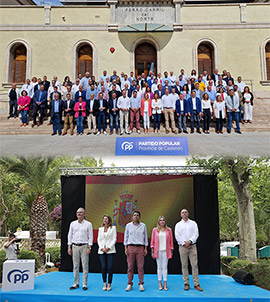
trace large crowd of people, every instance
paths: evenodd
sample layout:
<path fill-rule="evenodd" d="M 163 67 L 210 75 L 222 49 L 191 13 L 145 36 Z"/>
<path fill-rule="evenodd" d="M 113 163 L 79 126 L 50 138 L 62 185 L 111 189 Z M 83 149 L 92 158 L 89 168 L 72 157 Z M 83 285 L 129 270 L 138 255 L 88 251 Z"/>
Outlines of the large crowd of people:
<path fill-rule="evenodd" d="M 151 124 L 155 133 L 159 134 L 161 123 L 165 121 L 165 130 L 167 134 L 171 132 L 175 134 L 183 132 L 187 134 L 190 125 L 190 133 L 194 133 L 194 128 L 200 134 L 202 129 L 205 134 L 209 134 L 210 122 L 215 120 L 216 124 L 215 132 L 223 135 L 223 123 L 227 121 L 227 133 L 231 132 L 233 121 L 236 125 L 235 132 L 241 134 L 240 123 L 252 123 L 253 95 L 248 86 L 242 81 L 242 77 L 238 76 L 236 82 L 228 71 L 224 70 L 221 75 L 216 68 L 213 74 L 209 74 L 205 71 L 197 76 L 196 70 L 192 70 L 190 76 L 186 75 L 184 69 L 181 69 L 180 73 L 177 77 L 172 70 L 169 74 L 166 70 L 163 77 L 159 73 L 156 77 L 151 70 L 147 76 L 143 73 L 136 78 L 131 71 L 129 76 L 122 71 L 120 77 L 115 69 L 110 77 L 105 69 L 99 81 L 87 71 L 84 76 L 78 73 L 78 77 L 73 84 L 69 76 L 65 77 L 62 86 L 56 75 L 50 82 L 47 77 L 28 79 L 19 91 L 14 82 L 8 93 L 10 109 L 8 118 L 17 117 L 19 111 L 21 115 L 21 127 L 27 126 L 31 115 L 33 120 L 31 127 L 42 125 L 45 114 L 49 116 L 49 125 L 53 126 L 53 135 L 66 135 L 70 127 L 70 134 L 74 135 L 74 122 L 77 126 L 76 129 L 77 135 L 82 135 L 86 124 L 88 134 L 107 134 L 107 122 L 109 119 L 109 134 L 117 133 L 121 135 L 125 134 L 129 135 L 135 131 L 140 134 L 142 125 L 146 134 L 150 132 Z M 62 118 L 64 118 L 64 126 L 62 127 Z"/>

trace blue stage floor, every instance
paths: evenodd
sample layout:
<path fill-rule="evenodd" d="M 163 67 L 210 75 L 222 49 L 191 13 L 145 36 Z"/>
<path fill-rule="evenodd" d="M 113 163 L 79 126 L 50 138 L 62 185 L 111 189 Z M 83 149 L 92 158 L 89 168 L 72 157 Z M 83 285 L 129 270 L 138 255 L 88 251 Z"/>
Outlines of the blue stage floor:
<path fill-rule="evenodd" d="M 58 302 L 62 301 L 66 302 L 77 301 L 84 302 L 88 301 L 99 302 L 104 301 L 113 302 L 140 301 L 138 302 L 149 301 L 153 301 L 172 302 L 176 301 L 195 302 L 210 302 L 214 301 L 223 302 L 247 302 L 270 301 L 270 292 L 254 286 L 247 286 L 236 283 L 231 277 L 220 275 L 200 275 L 200 282 L 201 286 L 205 291 L 199 292 L 194 289 L 191 281 L 191 289 L 186 292 L 183 289 L 184 284 L 181 275 L 168 275 L 168 291 L 158 291 L 157 275 L 145 275 L 145 292 L 139 292 L 138 281 L 137 275 L 135 275 L 134 286 L 133 290 L 129 292 L 125 291 L 127 280 L 127 276 L 122 274 L 115 274 L 113 279 L 112 290 L 111 292 L 102 291 L 103 284 L 101 274 L 89 274 L 88 285 L 88 291 L 83 291 L 81 287 L 72 291 L 68 289 L 73 283 L 73 274 L 66 272 L 52 272 L 35 278 L 35 289 L 32 291 L 8 292 L 0 293 L 0 302 Z"/>

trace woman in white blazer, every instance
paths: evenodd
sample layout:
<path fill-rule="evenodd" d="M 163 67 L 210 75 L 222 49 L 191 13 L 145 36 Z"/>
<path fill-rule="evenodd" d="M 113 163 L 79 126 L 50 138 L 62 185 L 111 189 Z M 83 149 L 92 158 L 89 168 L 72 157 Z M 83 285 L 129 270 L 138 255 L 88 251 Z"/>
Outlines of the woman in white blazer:
<path fill-rule="evenodd" d="M 111 291 L 111 286 L 113 275 L 113 267 L 114 255 L 116 252 L 115 245 L 117 236 L 116 227 L 112 225 L 112 218 L 108 215 L 103 215 L 103 223 L 98 232 L 98 252 L 100 260 L 102 271 L 102 275 L 104 284 L 103 289 L 105 291 Z M 107 274 L 108 276 L 108 284 L 107 281 Z"/>

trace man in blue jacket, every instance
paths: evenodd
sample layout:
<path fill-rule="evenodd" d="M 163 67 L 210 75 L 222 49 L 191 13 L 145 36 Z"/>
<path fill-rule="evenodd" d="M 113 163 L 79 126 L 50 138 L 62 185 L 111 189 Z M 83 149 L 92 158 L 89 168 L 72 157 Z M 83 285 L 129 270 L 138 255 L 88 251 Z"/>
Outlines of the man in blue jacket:
<path fill-rule="evenodd" d="M 63 101 L 59 98 L 59 94 L 55 93 L 54 98 L 51 102 L 50 104 L 51 120 L 53 124 L 53 131 L 52 136 L 56 135 L 58 131 L 58 135 L 62 135 L 61 123 L 62 113 L 64 109 L 64 105 Z"/>
<path fill-rule="evenodd" d="M 183 98 L 183 93 L 180 93 L 179 97 L 181 98 L 176 101 L 176 113 L 178 117 L 178 123 L 179 133 L 181 133 L 183 127 L 183 132 L 187 134 L 188 132 L 186 127 L 187 123 L 186 124 L 187 118 L 187 116 L 190 116 L 189 108 L 189 104 L 187 100 Z"/>
<path fill-rule="evenodd" d="M 194 119 L 196 118 L 197 123 L 196 127 L 197 129 L 197 133 L 201 134 L 200 127 L 200 120 L 202 113 L 201 103 L 201 99 L 197 97 L 196 96 L 196 92 L 194 89 L 191 94 L 191 96 L 188 100 L 189 106 L 189 110 L 191 118 L 191 133 L 194 133 Z"/>
<path fill-rule="evenodd" d="M 109 100 L 108 104 L 110 120 L 110 135 L 114 134 L 113 133 L 113 125 L 115 121 L 115 126 L 116 134 L 119 134 L 119 122 L 118 124 L 119 116 L 119 110 L 117 106 L 118 99 L 115 92 L 114 92 Z"/>
<path fill-rule="evenodd" d="M 47 102 L 47 91 L 45 91 L 44 86 L 45 85 L 41 85 L 40 88 L 40 90 L 38 90 L 34 93 L 33 100 L 34 113 L 33 118 L 33 122 L 32 126 L 33 128 L 36 124 L 36 119 L 39 111 L 40 114 L 39 121 L 37 125 L 39 126 L 42 124 L 44 115 L 44 112 L 46 108 Z"/>

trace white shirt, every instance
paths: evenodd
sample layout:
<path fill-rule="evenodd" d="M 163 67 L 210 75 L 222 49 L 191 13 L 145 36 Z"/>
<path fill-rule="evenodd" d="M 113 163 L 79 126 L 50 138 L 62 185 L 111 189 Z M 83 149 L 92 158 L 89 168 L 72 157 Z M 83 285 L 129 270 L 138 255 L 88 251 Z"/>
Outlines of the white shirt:
<path fill-rule="evenodd" d="M 196 105 L 196 97 L 194 98 L 192 98 L 193 108 L 193 110 L 197 110 Z"/>
<path fill-rule="evenodd" d="M 16 251 L 17 248 L 15 243 L 13 243 L 8 246 L 10 247 L 5 248 L 7 247 L 3 246 L 4 250 L 6 254 L 6 258 L 9 260 L 17 260 L 17 256 Z M 5 245 L 7 243 L 3 244 Z"/>
<path fill-rule="evenodd" d="M 180 103 L 181 112 L 184 112 L 184 98 L 183 100 L 179 99 Z"/>
<path fill-rule="evenodd" d="M 175 229 L 175 237 L 179 245 L 184 245 L 185 242 L 190 241 L 194 244 L 196 242 L 199 235 L 197 223 L 194 221 L 190 219 L 189 219 L 186 221 L 182 220 L 176 224 Z"/>
<path fill-rule="evenodd" d="M 215 101 L 213 105 L 213 108 L 215 111 L 216 118 L 220 119 L 218 118 L 220 118 L 224 119 L 225 117 L 225 101 L 220 102 L 220 103 L 216 101 Z M 221 117 L 220 114 L 220 110 L 221 112 Z"/>
<path fill-rule="evenodd" d="M 34 94 L 34 88 L 33 84 L 30 83 L 28 86 L 28 84 L 24 84 L 21 89 L 20 94 L 21 94 L 23 90 L 26 90 L 29 97 L 32 98 Z"/>
<path fill-rule="evenodd" d="M 125 80 L 121 82 L 121 89 L 124 90 L 125 88 L 125 84 L 128 84 L 128 90 L 130 87 L 130 83 L 127 79 L 125 82 Z"/>
<path fill-rule="evenodd" d="M 162 105 L 162 101 L 159 97 L 159 99 L 157 99 L 157 101 L 154 99 L 152 99 L 152 114 L 161 114 L 161 113 L 163 109 Z M 160 109 L 157 109 L 158 108 Z"/>
<path fill-rule="evenodd" d="M 118 101 L 117 106 L 120 110 L 120 108 L 129 109 L 130 107 L 130 101 L 129 97 L 126 96 L 125 98 L 122 96 L 118 98 Z"/>
<path fill-rule="evenodd" d="M 158 91 L 158 84 L 154 84 L 156 83 L 152 84 L 151 89 L 152 93 L 154 93 L 157 89 Z"/>
<path fill-rule="evenodd" d="M 148 112 L 148 108 L 149 104 L 148 106 L 149 101 L 147 100 L 145 100 L 144 103 L 144 112 Z"/>
<path fill-rule="evenodd" d="M 174 75 L 169 77 L 171 79 L 171 83 L 174 84 L 176 80 L 176 76 Z"/>
<path fill-rule="evenodd" d="M 163 107 L 164 109 L 165 107 L 175 109 L 175 98 L 171 96 L 173 95 L 171 94 L 167 95 L 163 95 L 162 97 L 162 101 Z"/>
<path fill-rule="evenodd" d="M 166 249 L 166 231 L 161 231 L 160 229 L 159 234 L 159 251 L 167 250 Z"/>
<path fill-rule="evenodd" d="M 90 110 L 92 111 L 93 110 L 94 100 L 95 99 L 92 100 L 91 98 L 89 104 L 90 102 Z"/>
<path fill-rule="evenodd" d="M 244 82 L 239 82 L 241 83 L 237 82 L 236 85 L 238 86 L 238 90 L 241 92 L 244 92 L 244 89 L 246 85 Z"/>
<path fill-rule="evenodd" d="M 108 228 L 107 232 L 104 231 L 104 226 L 99 228 L 97 241 L 98 245 L 98 254 L 103 254 L 102 248 L 107 248 L 111 249 L 106 253 L 109 254 L 116 253 L 115 244 L 116 244 L 117 234 L 116 227 L 114 226 Z"/>
<path fill-rule="evenodd" d="M 71 222 L 68 234 L 68 245 L 70 245 L 73 243 L 79 244 L 86 243 L 90 246 L 94 245 L 93 244 L 93 230 L 91 222 L 87 221 L 84 219 L 80 224 L 78 220 Z"/>
<path fill-rule="evenodd" d="M 80 84 L 76 85 L 78 84 L 74 84 L 72 87 L 72 90 L 71 90 L 74 94 L 74 96 L 79 89 Z"/>
<path fill-rule="evenodd" d="M 202 111 L 204 109 L 210 109 L 211 114 L 213 112 L 210 100 L 208 99 L 207 101 L 201 100 L 202 107 Z"/>

